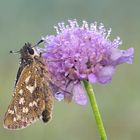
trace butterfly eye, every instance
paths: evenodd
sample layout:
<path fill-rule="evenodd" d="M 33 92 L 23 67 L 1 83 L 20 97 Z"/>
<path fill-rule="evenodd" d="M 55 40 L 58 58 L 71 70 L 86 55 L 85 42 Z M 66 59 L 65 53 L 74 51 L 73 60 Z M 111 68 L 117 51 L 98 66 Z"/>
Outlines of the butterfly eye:
<path fill-rule="evenodd" d="M 30 47 L 28 47 L 28 51 L 30 55 L 33 55 L 34 54 L 34 50 Z"/>

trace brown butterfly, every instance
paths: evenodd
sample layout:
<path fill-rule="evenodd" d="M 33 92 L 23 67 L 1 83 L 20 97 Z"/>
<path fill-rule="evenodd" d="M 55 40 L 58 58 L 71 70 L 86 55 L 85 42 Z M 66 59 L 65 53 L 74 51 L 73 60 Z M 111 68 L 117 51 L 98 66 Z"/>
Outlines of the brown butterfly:
<path fill-rule="evenodd" d="M 24 128 L 27 126 L 40 119 L 44 121 L 42 122 L 47 122 L 51 119 L 52 115 L 53 103 L 53 99 L 52 90 L 51 90 L 49 81 L 51 81 L 50 75 L 49 74 L 48 69 L 45 64 L 44 60 L 41 55 L 41 54 L 37 53 L 36 49 L 29 43 L 27 43 L 20 49 L 19 53 L 21 54 L 21 60 L 19 69 L 17 75 L 14 92 L 12 100 L 5 115 L 4 122 L 4 127 L 8 129 L 19 129 Z M 37 45 L 44 41 L 42 41 L 42 39 Z"/>

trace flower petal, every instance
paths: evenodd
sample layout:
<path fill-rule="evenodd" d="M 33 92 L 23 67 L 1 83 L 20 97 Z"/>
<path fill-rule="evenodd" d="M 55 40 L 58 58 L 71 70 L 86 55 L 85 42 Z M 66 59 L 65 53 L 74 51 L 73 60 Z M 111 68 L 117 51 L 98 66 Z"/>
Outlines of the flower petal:
<path fill-rule="evenodd" d="M 112 58 L 110 59 L 114 61 L 116 65 L 124 63 L 132 64 L 132 60 L 134 52 L 134 48 L 130 48 L 127 50 L 121 50 L 114 48 L 116 49 L 112 49 L 112 53 L 110 58 Z"/>
<path fill-rule="evenodd" d="M 95 74 L 92 73 L 88 75 L 88 78 L 89 82 L 93 84 L 96 83 L 97 79 L 95 75 Z"/>
<path fill-rule="evenodd" d="M 87 98 L 85 94 L 85 91 L 82 85 L 81 84 L 81 83 L 77 84 L 76 84 L 73 89 L 73 98 L 76 103 L 80 105 L 86 105 L 87 103 Z"/>
<path fill-rule="evenodd" d="M 107 67 L 103 67 L 101 70 L 101 71 L 98 72 L 98 78 L 99 82 L 104 84 L 110 82 L 112 78 L 113 73 L 114 75 L 115 69 L 113 66 L 105 66 Z"/>

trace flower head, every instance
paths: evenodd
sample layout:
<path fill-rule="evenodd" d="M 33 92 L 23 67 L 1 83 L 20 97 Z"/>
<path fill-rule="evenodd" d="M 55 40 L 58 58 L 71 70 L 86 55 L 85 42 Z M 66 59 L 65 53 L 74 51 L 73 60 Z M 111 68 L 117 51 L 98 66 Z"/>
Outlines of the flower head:
<path fill-rule="evenodd" d="M 86 97 L 84 89 L 80 81 L 87 80 L 93 84 L 98 82 L 104 84 L 110 82 L 115 71 L 117 65 L 124 63 L 131 64 L 133 56 L 134 50 L 132 47 L 127 50 L 121 50 L 117 47 L 123 43 L 118 36 L 114 41 L 109 40 L 111 29 L 107 30 L 104 28 L 103 24 L 97 25 L 97 22 L 89 24 L 85 21 L 83 21 L 83 25 L 79 26 L 76 20 L 68 20 L 69 24 L 64 26 L 64 23 L 59 23 L 57 28 L 56 26 L 55 28 L 57 32 L 57 35 L 53 36 L 54 35 L 43 38 L 45 47 L 42 51 L 44 51 L 43 57 L 47 60 L 47 64 L 55 86 L 53 89 L 55 90 L 54 95 L 58 100 L 63 99 L 71 100 L 73 98 L 77 103 L 82 104 L 86 104 Z"/>

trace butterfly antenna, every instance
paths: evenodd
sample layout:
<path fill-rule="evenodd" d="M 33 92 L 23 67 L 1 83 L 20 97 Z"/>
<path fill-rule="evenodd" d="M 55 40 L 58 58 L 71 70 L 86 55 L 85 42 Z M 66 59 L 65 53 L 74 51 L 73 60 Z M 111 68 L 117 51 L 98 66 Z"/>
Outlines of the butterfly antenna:
<path fill-rule="evenodd" d="M 33 47 L 35 47 L 42 43 L 43 42 L 45 41 L 41 39 L 40 41 L 36 43 Z"/>
<path fill-rule="evenodd" d="M 9 53 L 12 54 L 19 54 L 21 52 L 19 51 L 13 51 L 11 49 Z M 32 45 L 33 48 L 37 46 L 43 42 L 45 41 L 41 39 L 39 42 L 37 42 L 33 47 Z"/>
<path fill-rule="evenodd" d="M 15 51 L 17 52 L 10 50 L 9 53 L 12 54 L 19 54 L 21 52 L 19 51 Z"/>

